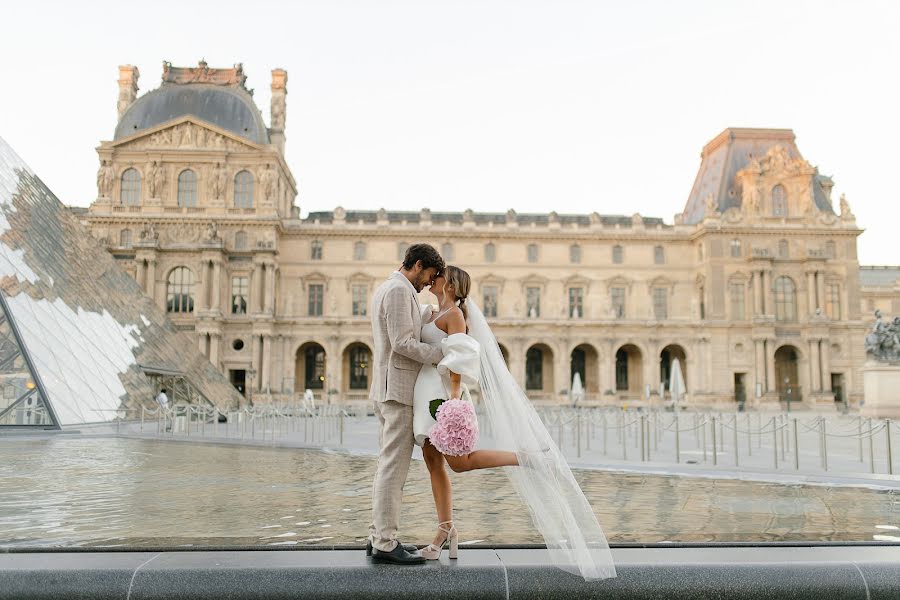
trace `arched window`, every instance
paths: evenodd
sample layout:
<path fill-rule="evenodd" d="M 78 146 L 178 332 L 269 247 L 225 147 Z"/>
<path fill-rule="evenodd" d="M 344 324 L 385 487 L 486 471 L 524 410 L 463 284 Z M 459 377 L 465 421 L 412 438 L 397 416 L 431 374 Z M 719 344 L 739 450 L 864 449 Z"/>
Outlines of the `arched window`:
<path fill-rule="evenodd" d="M 246 250 L 248 247 L 248 234 L 244 231 L 238 231 L 235 235 L 235 250 Z"/>
<path fill-rule="evenodd" d="M 784 188 L 780 183 L 772 188 L 772 210 L 773 216 L 787 216 L 787 210 L 786 193 Z"/>
<path fill-rule="evenodd" d="M 628 375 L 628 353 L 623 349 L 619 349 L 616 354 L 615 359 L 616 390 L 623 391 L 627 391 L 629 388 Z"/>
<path fill-rule="evenodd" d="M 730 243 L 731 253 L 731 257 L 738 258 L 742 256 L 742 242 L 738 239 L 732 239 Z"/>
<path fill-rule="evenodd" d="M 192 313 L 194 308 L 194 303 L 192 295 L 194 283 L 194 276 L 192 271 L 186 267 L 177 267 L 170 272 L 167 281 L 167 302 L 166 307 L 168 313 Z"/>
<path fill-rule="evenodd" d="M 623 264 L 623 248 L 619 245 L 615 245 L 612 249 L 612 258 L 613 264 Z"/>
<path fill-rule="evenodd" d="M 141 175 L 135 168 L 129 168 L 122 173 L 121 182 L 120 198 L 121 204 L 131 206 L 136 206 L 140 204 L 141 192 Z"/>
<path fill-rule="evenodd" d="M 178 177 L 177 200 L 178 206 L 185 207 L 193 207 L 197 206 L 197 177 L 194 171 L 188 169 L 181 172 Z"/>
<path fill-rule="evenodd" d="M 123 248 L 132 248 L 132 233 L 130 229 L 123 229 L 120 233 L 119 246 Z"/>
<path fill-rule="evenodd" d="M 796 290 L 794 282 L 788 277 L 782 276 L 776 279 L 774 283 L 776 318 L 779 321 L 796 321 Z"/>
<path fill-rule="evenodd" d="M 496 248 L 494 244 L 489 242 L 484 247 L 484 254 L 485 262 L 491 263 L 495 262 L 496 258 Z"/>
<path fill-rule="evenodd" d="M 665 263 L 665 250 L 663 246 L 654 246 L 654 264 L 660 265 Z"/>
<path fill-rule="evenodd" d="M 246 170 L 242 170 L 235 175 L 234 188 L 234 204 L 235 208 L 253 208 L 254 181 L 252 174 Z"/>
<path fill-rule="evenodd" d="M 441 252 L 443 260 L 446 262 L 454 260 L 454 249 L 452 243 L 447 242 L 443 244 L 442 243 Z"/>
<path fill-rule="evenodd" d="M 354 246 L 354 260 L 361 261 L 366 259 L 366 244 L 361 241 L 357 241 Z"/>
<path fill-rule="evenodd" d="M 570 263 L 577 264 L 581 263 L 582 253 L 581 248 L 578 244 L 574 244 L 570 246 Z"/>

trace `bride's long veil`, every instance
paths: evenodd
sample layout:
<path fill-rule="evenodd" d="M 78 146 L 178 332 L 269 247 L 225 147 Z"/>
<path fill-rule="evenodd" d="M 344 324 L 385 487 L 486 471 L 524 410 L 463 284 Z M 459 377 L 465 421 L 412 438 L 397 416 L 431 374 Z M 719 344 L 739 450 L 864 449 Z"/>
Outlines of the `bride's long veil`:
<path fill-rule="evenodd" d="M 483 403 L 498 449 L 515 450 L 521 467 L 504 469 L 521 498 L 528 507 L 535 526 L 544 538 L 552 563 L 563 570 L 582 576 L 587 580 L 615 577 L 616 572 L 606 538 L 591 508 L 563 456 L 529 400 L 510 374 L 491 330 L 478 306 L 469 299 L 466 303 L 469 333 L 481 346 L 480 371 Z"/>

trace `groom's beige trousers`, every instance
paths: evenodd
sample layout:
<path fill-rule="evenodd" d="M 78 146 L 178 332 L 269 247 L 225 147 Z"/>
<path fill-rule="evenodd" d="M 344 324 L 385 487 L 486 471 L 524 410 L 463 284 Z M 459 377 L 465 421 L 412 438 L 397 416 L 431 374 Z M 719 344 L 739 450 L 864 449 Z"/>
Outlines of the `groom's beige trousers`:
<path fill-rule="evenodd" d="M 375 402 L 375 412 L 379 420 L 380 429 L 379 442 L 380 450 L 377 469 L 373 484 L 373 546 L 379 550 L 390 551 L 395 547 L 397 532 L 399 528 L 402 500 L 402 492 L 409 470 L 414 443 L 413 422 L 413 407 L 389 400 L 382 402 Z"/>

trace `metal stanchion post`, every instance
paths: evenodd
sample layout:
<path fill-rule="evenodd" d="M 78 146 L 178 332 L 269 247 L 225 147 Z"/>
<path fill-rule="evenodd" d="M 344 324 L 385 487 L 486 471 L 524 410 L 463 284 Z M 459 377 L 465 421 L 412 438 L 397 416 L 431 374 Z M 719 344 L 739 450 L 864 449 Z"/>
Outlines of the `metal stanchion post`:
<path fill-rule="evenodd" d="M 706 463 L 707 461 L 707 454 L 706 431 L 706 421 L 705 416 L 698 426 L 701 432 L 702 443 L 703 457 L 703 462 Z"/>
<path fill-rule="evenodd" d="M 787 430 L 786 421 L 786 415 L 779 415 L 779 426 L 781 433 L 781 458 L 782 462 L 786 462 L 786 446 L 788 446 L 787 442 L 789 438 Z"/>
<path fill-rule="evenodd" d="M 746 416 L 747 438 L 748 457 L 752 457 L 752 449 L 751 418 L 749 412 Z"/>
<path fill-rule="evenodd" d="M 778 430 L 776 424 L 776 417 L 773 416 L 771 420 L 773 428 L 773 451 L 774 467 L 777 471 L 779 465 L 778 460 Z"/>
<path fill-rule="evenodd" d="M 344 419 L 344 414 L 342 410 L 339 419 L 339 442 L 341 446 L 343 446 L 344 440 L 344 430 L 345 426 Z"/>
<path fill-rule="evenodd" d="M 823 417 L 820 423 L 821 423 L 822 447 L 823 467 L 826 472 L 828 471 L 828 461 L 827 444 L 826 421 Z"/>
<path fill-rule="evenodd" d="M 645 415 L 641 414 L 640 417 L 640 435 L 641 461 L 644 462 L 646 461 L 645 445 Z"/>
<path fill-rule="evenodd" d="M 864 460 L 863 455 L 863 449 L 862 426 L 862 416 L 857 416 L 858 428 L 858 447 L 859 461 L 861 464 Z"/>
<path fill-rule="evenodd" d="M 795 470 L 799 470 L 799 445 L 798 424 L 797 419 L 795 416 L 792 420 L 793 424 L 794 450 L 794 458 Z"/>
<path fill-rule="evenodd" d="M 577 433 L 576 434 L 577 455 L 580 459 L 582 452 L 581 424 L 581 416 L 580 412 L 576 414 L 575 421 Z"/>
<path fill-rule="evenodd" d="M 675 436 L 676 460 L 677 464 L 680 464 L 680 434 L 678 414 L 676 407 L 676 411 L 674 416 Z"/>
<path fill-rule="evenodd" d="M 717 420 L 718 426 L 719 428 L 718 433 L 719 447 L 719 451 L 724 454 L 724 425 L 723 423 L 724 419 L 721 415 Z"/>
<path fill-rule="evenodd" d="M 870 473 L 875 473 L 874 443 L 873 427 L 872 422 L 872 418 L 870 417 L 868 418 L 869 432 L 868 436 L 869 440 L 870 467 Z"/>
<path fill-rule="evenodd" d="M 608 434 L 606 416 L 605 412 L 600 414 L 602 414 L 603 430 L 603 454 L 606 455 L 607 453 L 607 432 Z"/>
<path fill-rule="evenodd" d="M 717 419 L 714 415 L 711 420 L 711 433 L 712 437 L 713 459 L 713 465 L 717 465 L 717 460 L 718 450 L 716 434 L 716 423 Z"/>
<path fill-rule="evenodd" d="M 623 426 L 621 434 L 622 447 L 623 453 L 623 461 L 627 459 L 627 437 L 624 431 L 624 419 L 623 421 Z"/>
<path fill-rule="evenodd" d="M 738 417 L 736 412 L 734 418 L 733 443 L 734 448 L 734 452 L 735 466 L 739 466 L 739 455 L 738 432 L 738 423 L 737 425 Z"/>
<path fill-rule="evenodd" d="M 142 433 L 143 431 L 145 415 L 145 410 L 143 406 L 141 408 L 141 417 L 140 432 Z"/>
<path fill-rule="evenodd" d="M 892 443 L 891 436 L 891 429 L 892 423 L 891 419 L 886 419 L 885 423 L 886 441 L 887 461 L 888 473 L 893 475 Z"/>

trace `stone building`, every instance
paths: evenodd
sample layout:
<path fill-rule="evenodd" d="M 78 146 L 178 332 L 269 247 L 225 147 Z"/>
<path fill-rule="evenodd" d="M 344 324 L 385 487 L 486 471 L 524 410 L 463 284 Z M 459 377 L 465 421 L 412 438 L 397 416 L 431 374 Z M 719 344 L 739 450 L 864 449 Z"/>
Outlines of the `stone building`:
<path fill-rule="evenodd" d="M 373 288 L 398 265 L 407 245 L 426 240 L 474 277 L 473 295 L 488 315 L 512 373 L 535 402 L 566 402 L 573 373 L 580 373 L 588 403 L 663 403 L 674 358 L 683 366 L 688 404 L 729 408 L 738 402 L 771 408 L 788 399 L 831 411 L 838 400 L 857 407 L 862 395 L 863 340 L 871 295 L 899 297 L 896 277 L 886 289 L 883 277 L 862 297 L 874 269 L 860 268 L 855 251 L 860 230 L 844 198 L 836 212 L 831 197 L 832 182 L 803 158 L 789 129 L 726 129 L 703 148 L 700 169 L 685 207 L 672 224 L 642 215 L 492 213 L 333 209 L 299 218 L 296 181 L 284 160 L 287 72 L 273 69 L 270 128 L 265 125 L 240 68 L 212 69 L 202 62 L 196 69 L 164 65 L 161 87 L 138 97 L 138 70 L 120 66 L 119 122 L 112 140 L 99 145 L 98 198 L 80 218 L 181 328 L 194 332 L 200 349 L 254 402 L 281 401 L 307 389 L 330 402 L 362 400 L 367 396 L 371 335 L 368 311 Z"/>

